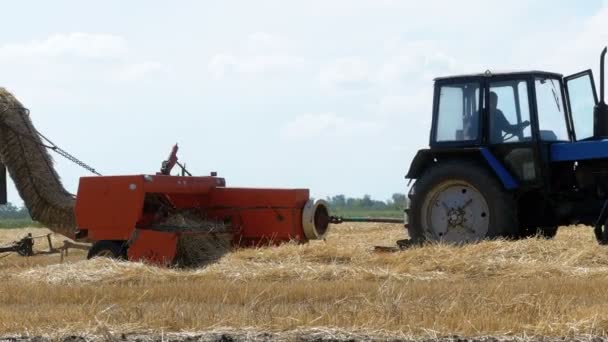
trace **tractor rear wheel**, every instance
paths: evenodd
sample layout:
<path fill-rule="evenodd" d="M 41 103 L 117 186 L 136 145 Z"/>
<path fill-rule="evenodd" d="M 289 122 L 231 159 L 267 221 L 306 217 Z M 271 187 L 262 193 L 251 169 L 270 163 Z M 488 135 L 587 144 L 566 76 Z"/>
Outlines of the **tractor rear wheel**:
<path fill-rule="evenodd" d="M 517 231 L 517 222 L 514 201 L 512 197 L 489 171 L 475 163 L 462 161 L 448 161 L 434 165 L 419 178 L 415 184 L 410 196 L 411 203 L 408 220 L 408 232 L 411 238 L 416 241 L 443 241 L 453 243 L 463 243 L 477 241 L 483 239 L 514 236 Z"/>
<path fill-rule="evenodd" d="M 124 243 L 121 241 L 114 241 L 102 240 L 94 243 L 87 255 L 87 259 L 98 257 L 105 257 L 113 259 L 123 260 L 127 260 L 126 248 L 124 248 Z"/>

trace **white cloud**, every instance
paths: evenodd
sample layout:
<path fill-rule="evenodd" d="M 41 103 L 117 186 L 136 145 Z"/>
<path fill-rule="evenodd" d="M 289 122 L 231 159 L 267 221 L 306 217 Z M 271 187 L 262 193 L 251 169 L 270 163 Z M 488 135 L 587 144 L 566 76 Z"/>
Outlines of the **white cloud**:
<path fill-rule="evenodd" d="M 247 42 L 247 48 L 251 51 L 255 53 L 267 53 L 270 51 L 278 51 L 287 49 L 288 41 L 287 39 L 283 37 L 276 34 L 272 34 L 267 32 L 254 32 L 248 37 Z"/>
<path fill-rule="evenodd" d="M 208 69 L 212 76 L 217 79 L 221 79 L 230 75 L 241 74 L 249 75 L 258 74 L 276 74 L 296 70 L 304 65 L 304 60 L 295 56 L 274 54 L 276 55 L 262 55 L 238 57 L 231 54 L 219 54 L 212 57 L 208 65 Z"/>
<path fill-rule="evenodd" d="M 430 84 L 427 90 L 410 93 L 405 93 L 402 95 L 388 95 L 381 98 L 378 104 L 378 109 L 377 113 L 382 117 L 404 117 L 407 115 L 415 115 L 415 119 L 421 116 L 430 116 L 432 105 L 432 87 Z"/>
<path fill-rule="evenodd" d="M 126 54 L 128 50 L 126 41 L 123 37 L 109 34 L 98 34 L 84 33 L 76 32 L 78 33 L 56 34 L 51 36 L 41 41 L 37 40 L 19 44 L 7 44 L 0 47 L 0 55 L 2 59 L 41 58 L 77 57 L 86 58 L 117 58 L 122 57 Z"/>
<path fill-rule="evenodd" d="M 359 138 L 372 135 L 378 134 L 381 130 L 383 126 L 382 122 L 355 119 L 337 115 L 333 113 L 322 113 L 320 114 L 306 114 L 297 117 L 283 126 L 281 130 L 281 137 L 286 140 L 297 141 L 308 141 L 319 138 L 350 138 L 355 137 Z"/>
<path fill-rule="evenodd" d="M 128 42 L 124 37 L 112 34 L 76 32 L 72 33 L 52 34 L 46 38 L 20 43 L 15 43 L 0 45 L 0 72 L 7 84 L 18 85 L 30 89 L 34 87 L 61 89 L 63 94 L 67 96 L 71 91 L 78 92 L 86 82 L 117 82 L 140 80 L 167 72 L 161 63 L 154 61 L 140 61 L 137 53 L 130 48 Z"/>
<path fill-rule="evenodd" d="M 445 52 L 435 43 L 427 41 L 420 41 L 400 42 L 390 41 L 391 47 L 387 53 L 389 54 L 377 74 L 377 81 L 381 83 L 398 83 L 418 81 L 429 81 L 436 77 L 446 75 L 467 71 L 473 71 L 476 67 L 459 63 Z"/>
<path fill-rule="evenodd" d="M 133 81 L 140 80 L 149 76 L 153 75 L 157 75 L 165 72 L 166 71 L 161 63 L 155 62 L 145 62 L 141 63 L 130 64 L 120 68 L 119 69 L 116 74 L 116 79 L 123 81 Z"/>
<path fill-rule="evenodd" d="M 608 44 L 608 31 L 606 28 L 606 22 L 608 22 L 608 6 L 605 6 L 594 15 L 585 21 L 580 29 L 576 31 L 564 32 L 547 32 L 544 38 L 545 46 L 551 47 L 550 54 L 550 66 L 558 68 L 564 68 L 563 72 L 574 72 L 589 68 L 598 68 L 599 58 L 599 54 L 602 48 Z M 540 51 L 548 51 L 543 46 Z"/>
<path fill-rule="evenodd" d="M 360 90 L 368 88 L 372 85 L 372 71 L 369 64 L 361 58 L 351 57 L 353 58 L 343 58 L 336 61 L 332 64 L 321 68 L 319 75 L 321 86 L 327 90 Z"/>
<path fill-rule="evenodd" d="M 406 42 L 390 38 L 386 44 L 387 48 L 381 56 L 380 61 L 375 63 L 370 63 L 362 57 L 339 58 L 332 62 L 320 68 L 319 77 L 320 84 L 323 89 L 332 91 L 367 90 L 371 88 L 378 88 L 383 91 L 420 84 L 431 87 L 433 78 L 440 76 L 458 73 L 481 70 L 477 65 L 460 63 L 434 43 L 427 41 L 412 41 Z"/>
<path fill-rule="evenodd" d="M 207 65 L 207 69 L 214 79 L 220 79 L 231 76 L 240 75 L 248 76 L 273 75 L 300 70 L 306 63 L 304 59 L 293 54 L 289 53 L 288 40 L 282 36 L 265 32 L 254 32 L 247 37 L 244 51 L 233 51 L 226 53 L 219 53 L 212 56 Z"/>

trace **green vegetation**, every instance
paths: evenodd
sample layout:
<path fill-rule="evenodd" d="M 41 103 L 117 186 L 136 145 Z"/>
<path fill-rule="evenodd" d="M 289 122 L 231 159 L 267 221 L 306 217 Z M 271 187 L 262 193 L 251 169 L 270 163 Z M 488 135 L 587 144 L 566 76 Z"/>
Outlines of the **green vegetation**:
<path fill-rule="evenodd" d="M 331 215 L 346 217 L 376 217 L 399 218 L 403 217 L 407 199 L 404 194 L 394 193 L 391 198 L 385 201 L 376 200 L 372 199 L 370 195 L 365 195 L 361 198 L 346 198 L 343 194 L 329 197 L 325 199 L 330 205 Z"/>
<path fill-rule="evenodd" d="M 23 206 L 19 208 L 10 202 L 5 205 L 0 206 L 0 229 L 9 228 L 42 227 L 38 222 L 32 220 L 27 209 Z"/>
<path fill-rule="evenodd" d="M 30 218 L 25 218 L 27 219 L 0 219 L 0 229 L 21 228 L 42 227 L 42 225 L 38 222 L 34 221 Z"/>

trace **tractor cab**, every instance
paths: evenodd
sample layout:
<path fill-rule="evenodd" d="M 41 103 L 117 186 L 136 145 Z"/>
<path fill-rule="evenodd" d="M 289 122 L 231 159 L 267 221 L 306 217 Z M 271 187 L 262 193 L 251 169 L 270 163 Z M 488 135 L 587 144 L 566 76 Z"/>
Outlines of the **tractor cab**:
<path fill-rule="evenodd" d="M 592 70 L 587 70 L 565 77 L 561 74 L 547 71 L 491 72 L 435 78 L 431 133 L 428 148 L 420 150 L 412 162 L 406 178 L 416 181 L 409 191 L 410 207 L 408 211 L 408 229 L 410 237 L 415 240 L 441 240 L 458 242 L 496 237 L 520 237 L 540 233 L 551 238 L 559 225 L 575 222 L 594 224 L 608 195 L 608 111 L 603 99 L 605 48 L 601 57 L 600 102 L 597 95 Z"/>
<path fill-rule="evenodd" d="M 430 149 L 458 152 L 468 148 L 477 149 L 489 156 L 505 186 L 509 188 L 543 186 L 544 176 L 543 164 L 551 159 L 550 145 L 560 142 L 565 143 L 588 140 L 593 137 L 593 111 L 597 98 L 591 70 L 587 70 L 565 78 L 559 73 L 540 71 L 505 72 L 442 77 L 435 80 L 435 94 L 433 110 L 433 122 L 430 139 Z M 501 167 L 493 161 L 500 161 Z"/>

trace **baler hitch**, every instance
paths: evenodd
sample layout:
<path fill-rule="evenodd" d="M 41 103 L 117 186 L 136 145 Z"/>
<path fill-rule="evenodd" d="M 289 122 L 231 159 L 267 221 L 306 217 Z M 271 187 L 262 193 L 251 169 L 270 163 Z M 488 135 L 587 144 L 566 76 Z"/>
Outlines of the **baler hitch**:
<path fill-rule="evenodd" d="M 352 217 L 330 216 L 330 220 L 329 220 L 331 224 L 341 224 L 345 222 L 356 222 L 379 223 L 385 223 L 404 224 L 407 228 L 407 224 L 404 218 L 371 217 Z M 411 239 L 403 239 L 396 242 L 397 246 L 374 246 L 374 251 L 378 252 L 385 253 L 397 252 L 412 247 L 421 245 L 420 241 L 415 241 Z"/>
<path fill-rule="evenodd" d="M 22 256 L 31 256 L 35 253 L 33 251 L 34 239 L 30 233 L 25 237 L 18 241 L 13 242 L 10 246 L 0 247 L 0 253 L 9 253 L 13 252 L 18 254 Z"/>
<path fill-rule="evenodd" d="M 392 223 L 401 224 L 405 223 L 403 218 L 394 218 L 372 217 L 350 217 L 334 216 L 330 216 L 330 224 L 340 224 L 346 222 L 359 222 L 382 223 Z"/>
<path fill-rule="evenodd" d="M 40 255 L 61 254 L 61 261 L 63 261 L 64 257 L 68 255 L 70 249 L 88 250 L 91 246 L 86 243 L 75 243 L 68 240 L 63 240 L 63 245 L 57 248 L 52 245 L 51 234 L 47 234 L 39 236 L 33 236 L 30 232 L 26 236 L 19 240 L 12 243 L 11 245 L 0 247 L 0 254 L 9 253 L 16 253 L 21 256 L 26 257 Z M 34 241 L 38 239 L 43 239 L 47 241 L 48 245 L 48 250 L 42 251 L 34 251 Z M 8 256 L 8 254 L 0 256 L 0 258 Z"/>

